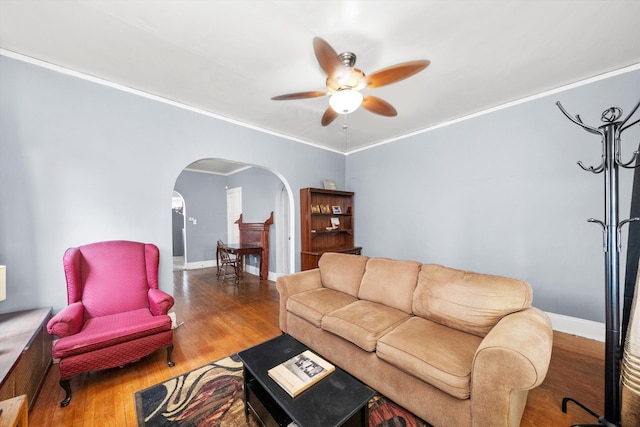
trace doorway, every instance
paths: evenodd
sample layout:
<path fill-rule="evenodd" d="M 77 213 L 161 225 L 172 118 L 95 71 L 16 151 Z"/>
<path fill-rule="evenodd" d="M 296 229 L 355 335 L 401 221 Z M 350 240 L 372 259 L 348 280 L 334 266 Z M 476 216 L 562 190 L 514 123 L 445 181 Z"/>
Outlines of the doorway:
<path fill-rule="evenodd" d="M 231 244 L 236 244 L 240 242 L 239 227 L 235 222 L 238 220 L 242 211 L 242 187 L 234 187 L 236 188 L 227 189 L 226 192 L 227 216 L 227 242 Z"/>

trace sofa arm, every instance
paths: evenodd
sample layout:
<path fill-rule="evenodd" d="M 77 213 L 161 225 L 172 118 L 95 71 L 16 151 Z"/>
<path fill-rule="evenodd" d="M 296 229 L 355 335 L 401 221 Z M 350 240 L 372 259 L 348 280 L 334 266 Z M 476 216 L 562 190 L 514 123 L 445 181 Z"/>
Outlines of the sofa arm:
<path fill-rule="evenodd" d="M 168 312 L 174 304 L 174 298 L 170 295 L 159 289 L 150 288 L 148 292 L 149 306 L 151 312 L 154 316 L 163 315 L 167 315 Z"/>
<path fill-rule="evenodd" d="M 280 328 L 283 332 L 287 332 L 286 318 L 287 308 L 286 309 L 288 296 L 307 290 L 322 287 L 322 283 L 319 268 L 300 272 L 288 275 L 278 277 L 276 281 L 276 287 L 279 293 L 280 298 L 279 321 Z"/>
<path fill-rule="evenodd" d="M 552 350 L 553 334 L 550 320 L 546 314 L 537 308 L 528 309 L 505 316 L 497 324 L 486 336 L 475 353 L 471 376 L 472 426 L 519 426 L 529 390 L 541 384 L 547 374 Z"/>
<path fill-rule="evenodd" d="M 47 330 L 49 334 L 58 336 L 60 338 L 76 334 L 82 329 L 84 318 L 84 307 L 82 302 L 75 302 L 65 307 L 50 319 L 47 325 Z"/>

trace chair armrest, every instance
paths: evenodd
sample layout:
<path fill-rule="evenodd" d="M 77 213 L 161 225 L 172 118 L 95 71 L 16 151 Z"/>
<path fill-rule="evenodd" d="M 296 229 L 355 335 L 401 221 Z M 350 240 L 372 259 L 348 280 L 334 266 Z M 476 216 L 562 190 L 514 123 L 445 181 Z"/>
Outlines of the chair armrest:
<path fill-rule="evenodd" d="M 322 287 L 322 284 L 319 267 L 314 269 L 300 272 L 288 275 L 278 277 L 276 281 L 276 287 L 280 295 L 279 324 L 282 331 L 287 333 L 286 320 L 286 315 L 287 311 L 286 307 L 289 296 L 307 290 Z"/>
<path fill-rule="evenodd" d="M 168 312 L 174 304 L 174 298 L 170 295 L 159 289 L 150 288 L 148 292 L 149 306 L 151 312 L 154 316 L 163 315 L 167 315 Z"/>
<path fill-rule="evenodd" d="M 64 337 L 76 334 L 81 331 L 84 321 L 84 307 L 82 302 L 75 302 L 65 307 L 50 319 L 47 325 L 47 330 L 49 334 Z"/>
<path fill-rule="evenodd" d="M 528 390 L 536 387 L 542 383 L 547 373 L 552 352 L 553 334 L 550 320 L 546 314 L 537 308 L 530 308 L 504 316 L 486 336 L 477 350 L 474 359 L 471 376 L 471 396 L 473 420 L 473 426 L 518 426 L 525 406 Z"/>

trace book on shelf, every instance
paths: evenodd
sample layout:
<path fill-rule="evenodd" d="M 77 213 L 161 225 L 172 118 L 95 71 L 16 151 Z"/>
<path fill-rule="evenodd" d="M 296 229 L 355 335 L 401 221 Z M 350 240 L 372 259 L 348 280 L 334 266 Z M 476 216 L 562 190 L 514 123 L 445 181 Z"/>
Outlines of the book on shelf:
<path fill-rule="evenodd" d="M 292 397 L 295 397 L 328 375 L 335 370 L 335 366 L 328 362 L 309 350 L 307 350 L 268 370 L 268 375 Z"/>

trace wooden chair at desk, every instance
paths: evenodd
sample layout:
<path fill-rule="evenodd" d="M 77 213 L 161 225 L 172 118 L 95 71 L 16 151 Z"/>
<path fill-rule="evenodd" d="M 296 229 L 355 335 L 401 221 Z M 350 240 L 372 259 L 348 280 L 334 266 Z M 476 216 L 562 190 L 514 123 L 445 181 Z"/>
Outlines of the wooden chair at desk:
<path fill-rule="evenodd" d="M 217 252 L 219 256 L 219 262 L 217 272 L 217 277 L 219 281 L 222 278 L 223 283 L 227 277 L 233 277 L 235 282 L 238 283 L 240 276 L 240 264 L 239 259 L 236 255 L 231 255 L 226 246 L 222 241 L 218 240 L 217 245 Z M 228 271 L 229 267 L 231 271 Z"/>

